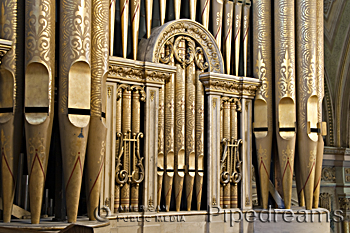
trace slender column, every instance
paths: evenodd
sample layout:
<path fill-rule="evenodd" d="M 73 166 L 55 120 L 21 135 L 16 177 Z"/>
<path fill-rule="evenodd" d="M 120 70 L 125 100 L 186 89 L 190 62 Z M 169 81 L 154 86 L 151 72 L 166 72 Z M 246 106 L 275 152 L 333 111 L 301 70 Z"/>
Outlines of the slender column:
<path fill-rule="evenodd" d="M 225 0 L 224 9 L 224 16 L 223 29 L 224 33 L 223 38 L 223 53 L 225 61 L 225 66 L 226 74 L 230 74 L 231 62 L 231 54 L 232 38 L 232 34 L 233 6 L 233 2 L 228 0 Z"/>
<path fill-rule="evenodd" d="M 235 56 L 234 63 L 235 71 L 235 75 L 238 76 L 239 74 L 239 65 L 240 49 L 241 35 L 241 31 L 242 11 L 242 1 L 238 0 L 235 2 L 234 13 L 234 42 Z"/>
<path fill-rule="evenodd" d="M 273 70 L 272 63 L 272 37 L 271 18 L 272 14 L 271 9 L 272 5 L 270 0 L 257 0 L 253 5 L 253 29 L 255 33 L 253 35 L 253 57 L 252 61 L 256 61 L 253 71 L 253 77 L 258 78 L 262 83 L 257 92 L 254 104 L 254 132 L 256 143 L 256 151 L 258 159 L 258 169 L 260 182 L 262 201 L 262 205 L 264 209 L 268 208 L 269 185 L 270 175 L 271 154 L 273 131 L 273 85 L 272 74 Z"/>
<path fill-rule="evenodd" d="M 323 157 L 324 144 L 323 137 L 326 133 L 326 125 L 322 123 L 322 103 L 324 96 L 324 39 L 323 34 L 324 36 L 323 27 L 323 1 L 317 1 L 316 14 L 316 34 L 317 42 L 316 55 L 317 59 L 316 62 L 317 86 L 318 106 L 318 110 L 317 114 L 318 118 L 318 139 L 316 161 L 316 165 L 314 186 L 313 203 L 313 208 L 318 208 L 319 199 L 320 191 L 321 177 Z"/>
<path fill-rule="evenodd" d="M 116 167 L 115 169 L 116 177 L 118 173 L 119 174 L 122 163 L 121 159 L 122 149 L 121 151 L 122 143 L 122 94 L 122 90 L 123 84 L 117 88 L 116 114 L 116 144 L 115 149 L 116 147 L 115 156 L 115 160 L 116 160 L 115 165 Z M 116 214 L 119 210 L 120 206 L 120 189 L 121 185 L 117 182 L 115 185 L 114 206 L 114 211 Z M 116 179 L 118 178 L 117 176 Z"/>
<path fill-rule="evenodd" d="M 23 63 L 24 39 L 23 31 L 24 1 L 14 0 L 1 0 L 2 13 L 1 26 L 1 38 L 12 41 L 11 48 L 2 59 L 0 70 L 0 139 L 1 146 L 0 148 L 1 158 L 2 194 L 3 218 L 3 222 L 10 222 L 16 184 L 17 168 L 18 158 L 20 154 L 21 144 L 23 133 L 23 70 L 24 65 Z"/>
<path fill-rule="evenodd" d="M 157 176 L 158 185 L 157 194 L 157 207 L 160 206 L 161 197 L 164 171 L 164 91 L 165 87 L 161 87 L 159 91 L 159 99 L 158 118 L 159 118 L 158 123 L 158 147 Z"/>
<path fill-rule="evenodd" d="M 186 133 L 185 138 L 186 144 L 185 142 L 186 148 L 186 177 L 185 184 L 187 203 L 187 210 L 190 211 L 191 209 L 192 197 L 194 185 L 195 173 L 195 163 L 196 158 L 195 147 L 195 124 L 196 126 L 195 118 L 196 102 L 195 89 L 196 75 L 195 64 L 193 61 L 186 69 L 185 106 L 185 111 L 186 115 L 185 124 Z"/>
<path fill-rule="evenodd" d="M 181 199 L 182 197 L 183 184 L 185 173 L 185 79 L 186 77 L 185 68 L 179 63 L 176 64 L 177 70 L 175 81 L 175 102 L 175 140 L 175 179 L 174 183 L 175 195 L 176 211 L 180 210 Z M 179 59 L 183 61 L 185 60 L 186 52 L 186 43 L 184 39 L 179 37 L 178 46 Z M 177 44 L 176 40 L 174 44 Z"/>
<path fill-rule="evenodd" d="M 223 0 L 213 0 L 212 4 L 212 8 L 213 6 L 211 17 L 212 15 L 212 33 L 217 43 L 219 50 L 221 50 L 222 29 L 222 24 L 223 4 Z"/>
<path fill-rule="evenodd" d="M 248 39 L 249 33 L 250 15 L 250 7 L 251 5 L 250 0 L 245 0 L 245 3 L 243 7 L 243 40 L 242 38 L 243 44 L 243 60 L 244 72 L 244 76 L 247 77 L 247 67 L 248 63 L 247 59 L 248 55 Z"/>
<path fill-rule="evenodd" d="M 208 31 L 209 24 L 209 20 L 210 4 L 210 0 L 200 0 L 201 13 L 201 17 L 202 23 L 205 29 L 206 28 Z"/>
<path fill-rule="evenodd" d="M 60 3 L 60 50 L 59 103 L 59 118 L 63 166 L 66 191 L 66 199 L 68 222 L 76 222 L 80 193 L 85 157 L 86 147 L 88 135 L 90 118 L 91 78 L 90 60 L 91 36 L 91 0 L 62 0 Z"/>
<path fill-rule="evenodd" d="M 226 160 L 221 160 L 224 164 L 224 171 L 221 172 L 227 172 L 228 179 L 227 183 L 223 184 L 223 208 L 230 208 L 230 199 L 231 195 L 230 190 L 231 190 L 230 177 L 232 167 L 231 164 L 231 157 L 229 152 L 228 151 L 224 151 L 223 153 L 227 152 L 226 153 L 226 154 L 221 156 L 225 156 Z M 231 124 L 230 110 L 230 106 L 229 97 L 224 97 L 222 98 L 223 104 L 223 140 L 226 140 L 226 143 L 229 143 L 231 138 L 231 132 L 230 128 Z"/>
<path fill-rule="evenodd" d="M 131 170 L 130 162 L 130 158 L 131 150 L 129 141 L 127 141 L 131 136 L 131 91 L 127 89 L 126 88 L 123 92 L 122 115 L 122 122 L 123 144 L 123 163 L 122 165 L 123 169 L 122 173 L 124 173 L 126 177 L 127 176 L 130 174 Z M 121 196 L 120 203 L 121 207 L 124 212 L 128 212 L 130 207 L 130 181 L 127 177 L 121 188 Z"/>
<path fill-rule="evenodd" d="M 306 209 L 312 209 L 314 188 L 315 172 L 318 136 L 317 133 L 317 125 L 318 121 L 317 117 L 318 107 L 316 67 L 316 0 L 296 0 L 296 34 L 297 38 L 296 42 L 297 54 L 297 99 L 298 133 L 298 151 L 301 170 L 302 189 L 304 190 Z"/>
<path fill-rule="evenodd" d="M 122 50 L 123 58 L 126 58 L 127 54 L 128 30 L 129 10 L 129 0 L 120 0 L 120 9 L 121 27 L 122 46 Z"/>
<path fill-rule="evenodd" d="M 31 217 L 32 224 L 38 224 L 40 220 L 43 193 L 49 155 L 52 128 L 54 112 L 54 90 L 55 39 L 55 2 L 51 0 L 42 1 L 26 0 L 26 6 L 25 23 L 26 21 L 25 56 L 25 125 L 29 178 L 29 190 Z M 36 30 L 40 25 L 44 26 L 41 30 Z M 37 41 L 45 41 L 46 46 Z M 39 55 L 35 50 L 42 51 Z M 40 21 L 45 23 L 40 24 Z"/>
<path fill-rule="evenodd" d="M 221 100 L 220 107 L 220 139 L 219 139 L 221 143 L 224 137 L 223 134 L 224 121 L 223 120 L 224 113 L 223 115 L 223 103 Z M 223 197 L 224 191 L 224 186 L 222 185 L 220 185 L 220 205 L 223 209 L 224 203 L 224 195 Z M 219 154 L 220 160 L 223 154 L 223 151 L 224 147 L 222 146 L 220 146 L 220 156 Z"/>
<path fill-rule="evenodd" d="M 135 61 L 137 57 L 138 45 L 139 29 L 140 15 L 140 0 L 133 0 L 131 3 L 131 16 L 132 30 L 132 34 L 133 52 L 133 58 Z"/>
<path fill-rule="evenodd" d="M 287 0 L 279 0 L 274 2 L 275 18 L 275 73 L 276 75 L 275 88 L 276 124 L 277 128 L 276 132 L 277 140 L 278 153 L 282 174 L 282 181 L 285 206 L 288 210 L 291 206 L 292 183 L 294 163 L 294 153 L 296 133 L 296 109 L 295 104 L 296 100 L 295 93 L 295 48 L 294 15 L 294 2 Z"/>

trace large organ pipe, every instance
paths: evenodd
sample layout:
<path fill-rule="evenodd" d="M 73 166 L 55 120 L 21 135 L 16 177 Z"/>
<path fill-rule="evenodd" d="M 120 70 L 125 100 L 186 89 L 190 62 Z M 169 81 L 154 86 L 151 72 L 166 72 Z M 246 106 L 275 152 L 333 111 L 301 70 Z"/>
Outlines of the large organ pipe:
<path fill-rule="evenodd" d="M 272 14 L 271 9 L 272 5 L 270 0 L 257 0 L 253 5 L 253 28 L 254 32 L 253 43 L 253 61 L 257 61 L 253 65 L 255 66 L 253 70 L 253 77 L 258 78 L 262 83 L 257 92 L 254 104 L 254 133 L 256 141 L 256 151 L 258 159 L 258 170 L 260 182 L 262 201 L 262 205 L 264 209 L 268 208 L 269 185 L 272 141 L 273 135 L 273 85 L 272 75 L 273 71 L 272 60 L 272 37 L 271 18 Z"/>
<path fill-rule="evenodd" d="M 110 56 L 113 56 L 114 46 L 114 38 L 115 20 L 115 16 L 116 0 L 110 0 L 109 11 L 109 42 Z"/>
<path fill-rule="evenodd" d="M 92 0 L 92 17 L 91 40 L 92 44 L 91 49 L 91 103 L 91 110 L 90 129 L 89 131 L 86 164 L 87 172 L 86 170 L 87 203 L 88 215 L 90 220 L 95 220 L 94 210 L 98 207 L 101 185 L 101 179 L 104 162 L 107 129 L 106 124 L 106 103 L 107 99 L 106 86 L 106 81 L 109 69 L 109 0 Z"/>
<path fill-rule="evenodd" d="M 230 74 L 231 60 L 231 55 L 232 35 L 232 29 L 233 9 L 233 2 L 228 0 L 225 0 L 224 9 L 224 13 L 223 32 L 224 32 L 223 39 L 223 53 L 225 61 L 226 74 Z"/>
<path fill-rule="evenodd" d="M 130 208 L 130 186 L 129 181 L 127 177 L 130 173 L 131 168 L 130 163 L 131 150 L 130 145 L 127 140 L 131 137 L 131 92 L 128 87 L 128 89 L 124 89 L 123 93 L 122 112 L 122 118 L 123 148 L 123 165 L 122 163 L 123 170 L 121 174 L 125 173 L 126 179 L 121 188 L 121 195 L 120 202 L 121 208 L 124 212 L 128 212 Z"/>
<path fill-rule="evenodd" d="M 165 196 L 166 211 L 169 211 L 171 198 L 172 189 L 174 176 L 175 162 L 175 150 L 174 141 L 175 143 L 174 133 L 175 129 L 174 128 L 175 118 L 174 120 L 175 104 L 174 94 L 175 88 L 175 74 L 172 74 L 165 84 L 165 140 L 165 145 L 164 152 L 165 150 L 164 165 L 165 163 L 164 183 L 163 187 Z M 170 55 L 170 61 L 169 65 L 174 65 L 174 57 Z"/>
<path fill-rule="evenodd" d="M 198 56 L 198 60 L 202 66 L 196 70 L 195 84 L 196 92 L 196 97 L 195 104 L 196 108 L 195 117 L 195 132 L 196 136 L 195 140 L 196 160 L 196 168 L 195 181 L 197 206 L 197 210 L 200 210 L 201 206 L 202 190 L 203 185 L 204 169 L 204 90 L 202 82 L 199 80 L 199 76 L 204 70 L 203 64 L 204 58 L 203 54 L 199 52 Z"/>
<path fill-rule="evenodd" d="M 206 28 L 208 31 L 209 24 L 209 20 L 210 4 L 210 0 L 200 0 L 201 17 L 202 23 L 205 29 Z"/>
<path fill-rule="evenodd" d="M 185 109 L 186 116 L 185 120 L 186 138 L 186 171 L 185 186 L 187 202 L 187 211 L 191 210 L 192 196 L 194 183 L 195 173 L 195 163 L 196 158 L 195 149 L 195 115 L 196 105 L 195 107 L 196 101 L 195 83 L 196 75 L 196 69 L 194 61 L 186 68 L 185 99 Z"/>
<path fill-rule="evenodd" d="M 223 0 L 213 0 L 212 3 L 212 15 L 211 13 L 212 19 L 212 33 L 217 43 L 219 50 L 221 49 L 222 25 L 223 4 Z"/>
<path fill-rule="evenodd" d="M 324 95 L 324 43 L 323 34 L 324 36 L 323 27 L 323 1 L 317 1 L 316 14 L 316 20 L 317 26 L 316 24 L 317 51 L 316 69 L 317 79 L 317 85 L 318 107 L 318 130 L 319 128 L 318 136 L 318 140 L 316 160 L 316 164 L 313 202 L 313 207 L 318 208 L 320 189 L 321 177 L 323 156 L 324 142 L 322 136 L 326 134 L 326 125 L 322 123 L 322 103 Z"/>
<path fill-rule="evenodd" d="M 131 3 L 131 14 L 132 32 L 133 50 L 133 58 L 135 61 L 137 57 L 138 43 L 139 29 L 140 13 L 140 0 L 133 0 Z"/>
<path fill-rule="evenodd" d="M 163 25 L 165 21 L 166 7 L 166 0 L 159 0 L 160 14 L 160 25 Z"/>
<path fill-rule="evenodd" d="M 59 117 L 61 141 L 63 168 L 66 191 L 66 201 L 68 222 L 76 222 L 80 193 L 84 164 L 86 147 L 89 129 L 90 113 L 91 81 L 90 59 L 91 11 L 91 0 L 63 0 L 60 4 L 60 55 L 59 90 Z M 80 22 L 79 27 L 74 24 Z"/>
<path fill-rule="evenodd" d="M 278 153 L 282 174 L 282 180 L 284 199 L 286 209 L 290 209 L 291 205 L 292 184 L 294 161 L 294 155 L 296 132 L 295 126 L 296 118 L 296 109 L 295 104 L 296 100 L 295 95 L 295 65 L 294 22 L 294 2 L 289 0 L 279 0 L 274 2 L 275 18 L 275 72 L 276 76 L 275 87 L 276 124 L 277 128 L 276 132 Z"/>
<path fill-rule="evenodd" d="M 3 14 L 1 20 L 1 38 L 12 41 L 11 49 L 7 53 L 2 59 L 0 70 L 0 136 L 1 148 L 0 146 L 1 158 L 2 194 L 3 218 L 3 222 L 10 222 L 14 197 L 18 158 L 20 154 L 20 144 L 23 132 L 23 74 L 22 70 L 23 64 L 23 27 L 22 23 L 24 22 L 23 17 L 24 13 L 22 11 L 24 8 L 23 1 L 15 0 L 0 1 Z"/>
<path fill-rule="evenodd" d="M 175 99 L 176 103 L 175 104 L 175 172 L 174 183 L 175 197 L 176 211 L 180 210 L 181 199 L 182 197 L 183 184 L 185 173 L 185 81 L 186 75 L 185 71 L 184 62 L 186 58 L 186 40 L 182 37 L 178 37 L 175 41 L 174 45 L 175 49 L 175 55 L 178 61 L 176 64 L 177 69 L 176 73 L 175 82 L 175 88 L 176 92 Z"/>
<path fill-rule="evenodd" d="M 122 52 L 123 58 L 125 58 L 127 57 L 127 53 L 128 35 L 128 29 L 129 11 L 129 0 L 120 0 L 120 10 L 121 26 L 122 44 Z"/>
<path fill-rule="evenodd" d="M 315 70 L 316 56 L 316 0 L 296 0 L 296 17 L 297 55 L 297 93 L 298 127 L 298 151 L 301 170 L 302 189 L 304 190 L 304 193 L 306 209 L 312 209 L 312 203 L 314 187 L 315 171 L 317 148 L 318 135 L 317 134 L 317 125 L 318 121 L 317 116 L 317 107 L 318 103 L 317 88 L 317 83 Z"/>
<path fill-rule="evenodd" d="M 246 78 L 247 74 L 247 68 L 248 62 L 247 64 L 248 50 L 248 36 L 249 36 L 250 12 L 251 3 L 250 0 L 246 0 L 244 5 L 243 8 L 243 57 L 244 75 Z"/>
<path fill-rule="evenodd" d="M 153 1 L 154 0 L 145 0 L 146 10 L 146 30 L 147 38 L 149 38 L 151 34 L 152 20 Z M 165 4 L 164 7 L 163 9 L 165 9 Z M 160 0 L 162 1 L 164 0 Z"/>
<path fill-rule="evenodd" d="M 234 11 L 234 45 L 235 57 L 234 61 L 235 75 L 238 76 L 239 74 L 239 65 L 240 49 L 241 35 L 241 31 L 242 11 L 242 1 L 238 0 L 235 2 Z"/>
<path fill-rule="evenodd" d="M 43 193 L 49 155 L 52 128 L 54 112 L 54 90 L 55 39 L 55 2 L 51 0 L 41 2 L 42 7 L 38 6 L 39 2 L 34 0 L 26 0 L 26 6 L 25 23 L 26 21 L 25 54 L 25 127 L 27 147 L 29 179 L 29 191 L 31 215 L 31 223 L 38 224 L 40 220 Z M 41 22 L 45 22 L 43 29 L 38 31 L 36 29 L 39 25 L 39 18 Z M 44 46 L 39 41 L 45 41 L 48 46 Z M 35 50 L 43 52 L 38 55 Z"/>

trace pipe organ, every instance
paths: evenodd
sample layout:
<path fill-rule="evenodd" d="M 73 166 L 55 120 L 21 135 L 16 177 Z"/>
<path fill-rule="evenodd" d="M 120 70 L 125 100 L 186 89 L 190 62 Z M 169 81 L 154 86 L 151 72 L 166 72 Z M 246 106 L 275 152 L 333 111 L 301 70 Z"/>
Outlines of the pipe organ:
<path fill-rule="evenodd" d="M 103 207 L 111 210 L 111 219 L 127 213 L 150 212 L 168 214 L 189 210 L 190 215 L 214 208 L 229 210 L 239 208 L 246 211 L 253 208 L 252 193 L 252 165 L 255 160 L 260 187 L 259 204 L 265 210 L 269 204 L 280 203 L 275 196 L 269 198 L 269 192 L 281 192 L 286 210 L 291 208 L 293 173 L 295 174 L 300 200 L 305 200 L 306 209 L 318 208 L 318 203 L 323 152 L 323 139 L 327 126 L 322 122 L 323 76 L 323 37 L 322 4 L 315 0 L 277 0 L 272 3 L 268 0 L 213 0 L 189 1 L 189 19 L 180 19 L 184 7 L 179 0 L 170 5 L 164 1 L 116 0 L 25 0 L 25 22 L 20 17 L 20 0 L 1 0 L 1 34 L 0 47 L 2 58 L 0 70 L 0 128 L 3 217 L 5 223 L 10 221 L 17 176 L 17 161 L 21 148 L 19 142 L 25 143 L 28 169 L 31 222 L 36 224 L 40 222 L 43 191 L 45 187 L 64 192 L 68 222 L 77 222 L 77 216 L 86 212 L 90 220 L 99 219 L 98 210 Z M 58 118 L 60 141 L 62 167 L 57 167 L 53 176 L 48 173 L 51 136 L 55 113 Z M 63 176 L 63 184 L 47 184 L 57 176 Z M 166 21 L 167 12 L 176 20 Z M 25 27 L 25 36 L 21 34 L 23 23 Z M 25 123 L 25 135 L 22 129 L 23 119 Z M 54 111 L 56 98 L 58 112 Z"/>

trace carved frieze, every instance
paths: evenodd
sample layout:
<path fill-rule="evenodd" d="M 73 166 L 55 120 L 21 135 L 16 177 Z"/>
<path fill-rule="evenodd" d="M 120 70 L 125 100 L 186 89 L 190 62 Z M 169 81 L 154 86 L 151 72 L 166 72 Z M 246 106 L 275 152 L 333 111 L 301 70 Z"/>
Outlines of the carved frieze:
<path fill-rule="evenodd" d="M 327 182 L 335 182 L 335 167 L 323 167 L 322 170 L 321 176 L 321 180 Z"/>

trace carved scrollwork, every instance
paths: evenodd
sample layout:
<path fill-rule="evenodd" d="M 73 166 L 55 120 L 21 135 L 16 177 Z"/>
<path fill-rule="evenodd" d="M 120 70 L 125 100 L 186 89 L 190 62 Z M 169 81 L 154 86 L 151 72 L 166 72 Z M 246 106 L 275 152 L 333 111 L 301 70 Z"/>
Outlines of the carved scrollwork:
<path fill-rule="evenodd" d="M 322 168 L 321 179 L 322 181 L 331 182 L 335 182 L 335 167 L 324 167 Z"/>

